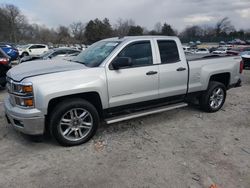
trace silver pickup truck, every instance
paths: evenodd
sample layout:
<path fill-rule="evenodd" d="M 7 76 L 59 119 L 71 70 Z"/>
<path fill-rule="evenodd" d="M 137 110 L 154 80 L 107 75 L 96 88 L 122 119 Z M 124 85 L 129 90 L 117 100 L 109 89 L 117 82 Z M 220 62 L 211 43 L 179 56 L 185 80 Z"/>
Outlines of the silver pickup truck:
<path fill-rule="evenodd" d="M 205 112 L 217 112 L 223 105 L 226 98 L 226 92 L 229 88 L 241 86 L 241 75 L 243 67 L 240 57 L 209 58 L 187 61 L 178 37 L 154 36 L 143 36 L 138 37 L 109 38 L 95 43 L 77 56 L 70 60 L 53 60 L 28 62 L 12 68 L 7 74 L 7 86 L 9 94 L 5 100 L 5 110 L 7 119 L 17 130 L 30 135 L 42 135 L 46 130 L 50 132 L 61 145 L 77 145 L 88 141 L 95 133 L 100 122 L 109 124 L 151 114 L 187 106 L 190 101 L 197 101 Z"/>

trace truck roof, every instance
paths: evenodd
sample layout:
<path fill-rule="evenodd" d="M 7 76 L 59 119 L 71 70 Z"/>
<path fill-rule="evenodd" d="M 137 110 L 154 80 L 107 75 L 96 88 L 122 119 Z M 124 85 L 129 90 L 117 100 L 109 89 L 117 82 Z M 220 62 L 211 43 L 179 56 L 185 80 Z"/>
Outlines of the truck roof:
<path fill-rule="evenodd" d="M 142 39 L 140 40 L 146 39 L 144 40 L 149 39 L 163 39 L 176 40 L 179 38 L 174 36 L 170 36 L 154 35 L 145 35 L 143 36 L 131 36 L 117 37 L 109 38 L 102 40 L 105 41 L 120 41 L 120 42 L 133 40 Z"/>

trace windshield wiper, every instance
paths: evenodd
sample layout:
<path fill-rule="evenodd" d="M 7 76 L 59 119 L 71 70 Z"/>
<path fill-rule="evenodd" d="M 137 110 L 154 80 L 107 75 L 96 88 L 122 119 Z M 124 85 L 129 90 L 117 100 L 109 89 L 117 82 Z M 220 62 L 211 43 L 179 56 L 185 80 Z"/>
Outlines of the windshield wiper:
<path fill-rule="evenodd" d="M 76 60 L 69 59 L 68 61 L 73 62 L 79 63 L 82 64 L 86 64 L 84 62 Z"/>

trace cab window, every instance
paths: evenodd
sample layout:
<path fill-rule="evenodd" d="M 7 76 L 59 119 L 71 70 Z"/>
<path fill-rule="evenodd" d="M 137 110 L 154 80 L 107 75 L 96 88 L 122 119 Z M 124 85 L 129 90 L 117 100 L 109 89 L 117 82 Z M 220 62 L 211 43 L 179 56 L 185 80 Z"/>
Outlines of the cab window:
<path fill-rule="evenodd" d="M 142 41 L 138 42 L 135 42 L 125 47 L 118 55 L 118 57 L 127 57 L 131 58 L 132 62 L 132 67 L 137 67 L 151 65 L 153 64 L 152 57 L 152 52 L 151 45 L 150 41 Z"/>
<path fill-rule="evenodd" d="M 175 41 L 171 40 L 159 40 L 157 41 L 161 58 L 161 62 L 162 64 L 175 63 L 179 61 L 180 61 L 180 59 L 177 45 Z"/>

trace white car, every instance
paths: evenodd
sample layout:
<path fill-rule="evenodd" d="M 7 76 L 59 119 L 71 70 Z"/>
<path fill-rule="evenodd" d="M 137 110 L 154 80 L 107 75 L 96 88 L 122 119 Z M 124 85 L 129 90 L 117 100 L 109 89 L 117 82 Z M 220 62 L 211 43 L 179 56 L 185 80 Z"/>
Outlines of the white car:
<path fill-rule="evenodd" d="M 18 49 L 19 51 L 19 55 L 22 57 L 32 55 L 34 56 L 43 54 L 43 53 L 48 51 L 49 49 L 47 45 L 41 44 L 30 44 L 22 46 L 21 45 Z"/>
<path fill-rule="evenodd" d="M 227 48 L 219 48 L 211 53 L 215 54 L 226 54 L 227 52 Z"/>
<path fill-rule="evenodd" d="M 183 46 L 184 53 L 185 52 L 190 52 L 191 50 L 192 49 L 188 46 Z"/>
<path fill-rule="evenodd" d="M 195 53 L 196 54 L 209 54 L 210 53 L 208 49 L 204 48 L 200 48 L 196 50 Z"/>

